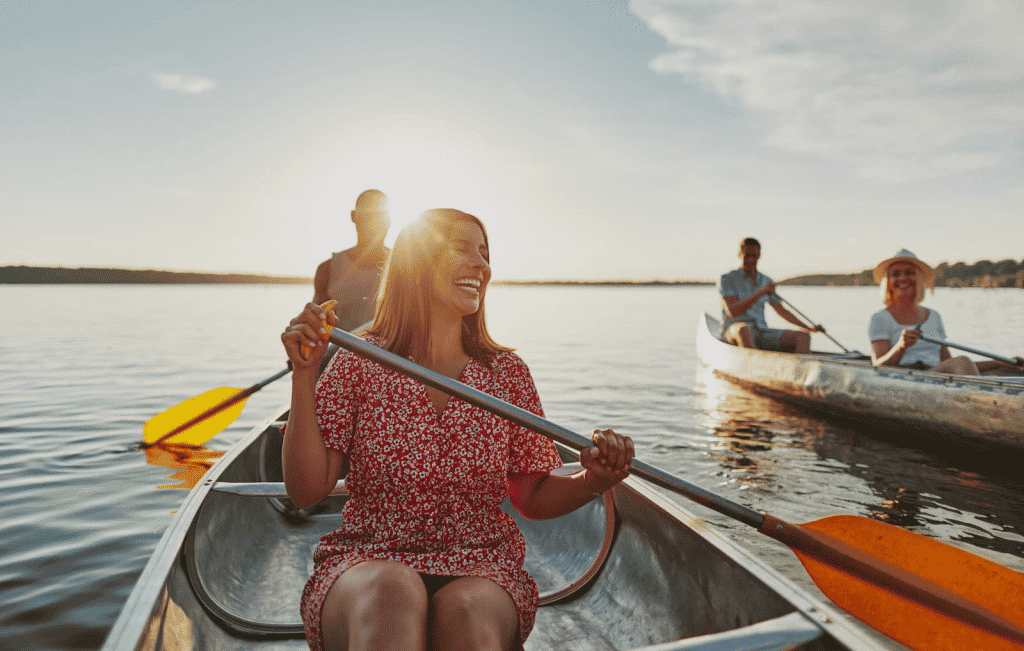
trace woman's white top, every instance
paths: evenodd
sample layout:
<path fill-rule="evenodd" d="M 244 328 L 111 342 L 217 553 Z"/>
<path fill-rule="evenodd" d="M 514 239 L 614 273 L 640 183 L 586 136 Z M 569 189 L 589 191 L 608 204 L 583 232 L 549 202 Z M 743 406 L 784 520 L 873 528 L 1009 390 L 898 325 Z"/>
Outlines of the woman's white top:
<path fill-rule="evenodd" d="M 869 340 L 873 342 L 879 340 L 888 340 L 893 347 L 897 344 L 904 329 L 917 327 L 898 323 L 886 308 L 872 314 L 869 327 Z M 917 361 L 921 361 L 931 367 L 939 364 L 941 360 L 940 355 L 941 345 L 919 340 L 905 351 L 899 364 L 904 365 L 911 364 Z M 933 309 L 927 309 L 928 313 L 926 319 L 920 327 L 921 333 L 926 337 L 945 341 L 946 333 L 939 313 Z"/>

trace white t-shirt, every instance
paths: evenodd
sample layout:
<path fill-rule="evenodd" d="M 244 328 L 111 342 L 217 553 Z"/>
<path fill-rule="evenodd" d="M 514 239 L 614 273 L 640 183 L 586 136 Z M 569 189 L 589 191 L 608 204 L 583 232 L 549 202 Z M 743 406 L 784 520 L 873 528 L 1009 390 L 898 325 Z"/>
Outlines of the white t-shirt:
<path fill-rule="evenodd" d="M 893 347 L 897 344 L 904 329 L 916 327 L 897 323 L 888 310 L 882 309 L 872 315 L 869 327 L 869 340 L 873 342 L 879 340 L 888 340 Z M 939 364 L 941 360 L 940 355 L 941 345 L 919 340 L 915 344 L 905 351 L 899 364 L 905 365 L 920 361 L 931 367 Z M 928 314 L 920 329 L 923 335 L 933 339 L 946 340 L 946 333 L 939 313 L 933 309 L 928 309 Z"/>

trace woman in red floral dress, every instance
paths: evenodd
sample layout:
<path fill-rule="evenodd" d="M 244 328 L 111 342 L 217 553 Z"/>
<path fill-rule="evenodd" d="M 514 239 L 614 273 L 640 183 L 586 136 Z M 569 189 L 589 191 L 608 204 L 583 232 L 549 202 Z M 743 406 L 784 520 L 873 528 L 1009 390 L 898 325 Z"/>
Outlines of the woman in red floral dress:
<path fill-rule="evenodd" d="M 284 478 L 290 498 L 302 507 L 326 497 L 338 480 L 347 459 L 350 497 L 343 510 L 343 526 L 322 538 L 314 553 L 314 572 L 303 593 L 302 613 L 310 649 L 519 649 L 532 628 L 537 605 L 537 586 L 524 570 L 525 542 L 513 519 L 498 508 L 506 495 L 526 518 L 543 519 L 569 513 L 625 478 L 635 451 L 631 440 L 610 430 L 594 431 L 595 447 L 580 453 L 584 471 L 571 475 L 550 475 L 561 463 L 553 444 L 542 436 L 346 351 L 339 351 L 317 382 L 318 363 L 324 352 L 324 323 L 334 325 L 335 317 L 311 302 L 281 336 L 294 367 L 291 409 L 283 451 Z M 363 335 L 366 340 L 508 402 L 542 415 L 540 400 L 526 364 L 509 349 L 496 344 L 486 332 L 483 301 L 490 276 L 488 240 L 482 223 L 474 216 L 452 209 L 429 210 L 403 229 L 397 239 L 384 278 L 374 322 Z"/>

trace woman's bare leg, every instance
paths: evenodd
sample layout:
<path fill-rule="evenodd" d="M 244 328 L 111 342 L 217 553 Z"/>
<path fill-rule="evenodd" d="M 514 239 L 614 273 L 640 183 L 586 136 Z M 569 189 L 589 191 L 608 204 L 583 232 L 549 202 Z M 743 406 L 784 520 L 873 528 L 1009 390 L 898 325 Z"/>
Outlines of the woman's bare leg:
<path fill-rule="evenodd" d="M 957 356 L 945 360 L 939 364 L 930 369 L 931 371 L 962 375 L 979 375 L 980 373 L 974 362 L 969 358 L 965 356 Z"/>
<path fill-rule="evenodd" d="M 359 564 L 344 572 L 332 586 L 324 601 L 321 617 L 321 631 L 325 651 L 368 651 L 372 650 L 407 651 L 421 651 L 425 650 L 428 601 L 426 588 L 419 574 L 404 564 L 391 561 L 368 561 Z"/>
<path fill-rule="evenodd" d="M 438 650 L 510 651 L 518 645 L 519 633 L 518 612 L 514 602 L 507 592 L 491 580 L 480 577 L 459 577 L 449 582 L 436 591 L 430 600 L 430 649 Z"/>

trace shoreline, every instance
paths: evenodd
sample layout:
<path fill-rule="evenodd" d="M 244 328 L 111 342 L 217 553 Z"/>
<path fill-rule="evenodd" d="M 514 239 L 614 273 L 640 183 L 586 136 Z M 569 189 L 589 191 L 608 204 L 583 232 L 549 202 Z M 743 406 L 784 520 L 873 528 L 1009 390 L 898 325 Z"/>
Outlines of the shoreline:
<path fill-rule="evenodd" d="M 12 265 L 0 267 L 0 284 L 284 284 L 312 284 L 313 278 L 301 276 L 280 276 L 246 273 L 226 273 L 90 267 L 76 268 Z M 605 287 L 661 287 L 716 286 L 716 280 L 670 279 L 606 279 L 602 280 L 532 279 L 492 279 L 491 284 L 500 286 Z M 941 265 L 936 270 L 948 272 L 936 280 L 936 287 L 1007 288 L 1024 288 L 1024 270 L 1007 273 L 977 273 L 988 269 L 971 270 L 959 263 L 951 267 Z M 778 286 L 875 286 L 869 270 L 858 273 L 830 274 L 811 274 L 793 277 L 777 281 Z"/>

